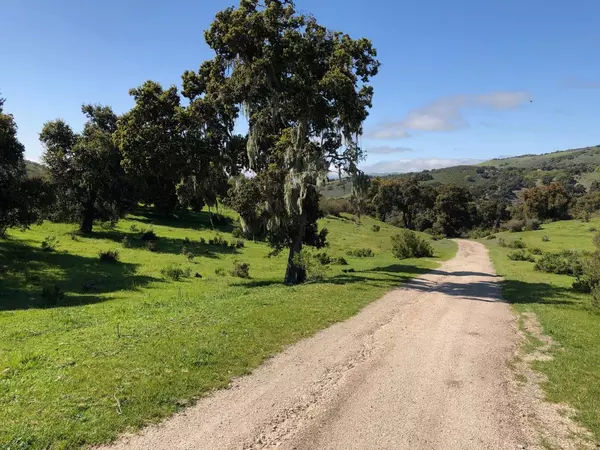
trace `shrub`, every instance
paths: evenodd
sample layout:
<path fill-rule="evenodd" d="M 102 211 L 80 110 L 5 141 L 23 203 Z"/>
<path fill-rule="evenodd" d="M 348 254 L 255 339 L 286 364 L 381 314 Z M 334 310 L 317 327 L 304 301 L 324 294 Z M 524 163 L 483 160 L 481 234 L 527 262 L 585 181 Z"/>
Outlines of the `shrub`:
<path fill-rule="evenodd" d="M 238 220 L 234 226 L 234 227 L 231 234 L 232 234 L 232 237 L 235 238 L 240 239 L 245 237 L 241 224 L 240 224 Z"/>
<path fill-rule="evenodd" d="M 240 239 L 236 239 L 231 242 L 231 247 L 237 249 L 243 248 L 245 247 L 245 243 L 244 240 Z"/>
<path fill-rule="evenodd" d="M 224 268 L 216 268 L 215 270 L 215 274 L 219 276 L 225 276 L 226 274 L 226 272 Z"/>
<path fill-rule="evenodd" d="M 154 241 L 158 240 L 158 236 L 156 234 L 152 229 L 148 230 L 143 230 L 141 234 L 141 240 L 146 241 Z"/>
<path fill-rule="evenodd" d="M 123 247 L 124 248 L 128 248 L 132 247 L 132 244 L 129 238 L 130 237 L 124 236 L 122 240 L 121 239 L 121 243 Z"/>
<path fill-rule="evenodd" d="M 534 268 L 539 271 L 550 273 L 580 277 L 583 275 L 583 262 L 580 254 L 571 250 L 565 250 L 558 253 L 545 253 L 537 262 Z"/>
<path fill-rule="evenodd" d="M 533 247 L 535 248 L 531 248 L 530 251 L 533 255 L 542 255 L 544 253 L 542 249 L 538 247 Z"/>
<path fill-rule="evenodd" d="M 189 239 L 190 238 L 186 236 L 184 239 L 184 242 L 186 245 L 190 245 L 191 244 L 191 240 Z"/>
<path fill-rule="evenodd" d="M 502 237 L 498 239 L 498 245 L 501 247 L 507 247 L 507 244 L 504 238 L 503 239 Z"/>
<path fill-rule="evenodd" d="M 104 262 L 117 262 L 119 258 L 119 253 L 117 249 L 110 249 L 112 250 L 99 251 L 98 254 L 100 260 Z"/>
<path fill-rule="evenodd" d="M 394 256 L 400 259 L 425 257 L 429 257 L 433 256 L 433 249 L 427 241 L 421 238 L 414 232 L 410 230 L 402 230 L 401 233 L 391 237 L 392 245 L 392 252 Z"/>
<path fill-rule="evenodd" d="M 521 240 L 514 240 L 516 241 L 509 242 L 505 245 L 509 248 L 516 249 L 523 249 L 527 248 L 526 244 Z"/>
<path fill-rule="evenodd" d="M 527 219 L 524 226 L 525 230 L 529 231 L 533 231 L 538 230 L 541 228 L 541 223 L 538 219 L 532 218 L 534 219 Z"/>
<path fill-rule="evenodd" d="M 492 234 L 488 235 L 486 238 L 487 240 L 491 240 L 496 239 L 496 235 Z"/>
<path fill-rule="evenodd" d="M 148 241 L 146 245 L 146 249 L 152 252 L 156 252 L 158 249 L 158 247 L 156 241 Z"/>
<path fill-rule="evenodd" d="M 327 265 L 333 262 L 332 258 L 326 253 L 324 252 L 314 253 L 314 258 L 322 265 Z"/>
<path fill-rule="evenodd" d="M 43 251 L 48 252 L 52 252 L 56 250 L 57 249 L 59 245 L 58 240 L 55 236 L 49 236 L 45 237 L 41 244 L 41 247 Z"/>
<path fill-rule="evenodd" d="M 181 254 L 188 258 L 188 260 L 192 261 L 193 260 L 195 256 L 192 250 L 186 246 L 184 244 L 181 249 Z"/>
<path fill-rule="evenodd" d="M 344 198 L 321 198 L 319 202 L 319 207 L 321 211 L 325 215 L 330 215 L 336 217 L 340 217 L 341 213 L 352 213 L 352 207 L 349 200 Z"/>
<path fill-rule="evenodd" d="M 178 281 L 183 278 L 189 278 L 191 275 L 191 270 L 188 268 L 185 269 L 179 266 L 173 265 L 168 265 L 161 270 L 161 275 L 166 278 L 174 281 Z"/>
<path fill-rule="evenodd" d="M 203 237 L 201 237 L 199 241 L 201 245 L 205 245 L 206 243 L 206 239 Z"/>
<path fill-rule="evenodd" d="M 375 232 L 379 232 L 381 228 L 380 225 L 376 224 L 374 224 L 373 226 L 372 224 L 371 231 Z"/>
<path fill-rule="evenodd" d="M 596 308 L 596 309 L 600 309 L 600 285 L 596 284 L 592 289 L 592 306 Z"/>
<path fill-rule="evenodd" d="M 521 249 L 522 250 L 517 250 L 508 254 L 508 258 L 511 260 L 516 261 L 522 261 L 535 262 L 535 258 L 529 253 Z"/>
<path fill-rule="evenodd" d="M 250 264 L 245 262 L 235 261 L 232 269 L 231 272 L 230 272 L 232 276 L 242 278 L 250 278 L 249 269 L 250 271 Z"/>
<path fill-rule="evenodd" d="M 505 225 L 506 229 L 511 232 L 522 232 L 525 227 L 525 221 L 521 219 L 513 219 L 505 223 Z"/>
<path fill-rule="evenodd" d="M 587 230 L 590 232 L 596 232 L 597 230 L 597 228 L 595 227 L 591 227 Z"/>
<path fill-rule="evenodd" d="M 137 233 L 139 230 L 139 228 L 134 224 L 132 224 L 129 229 L 130 229 L 131 232 Z"/>
<path fill-rule="evenodd" d="M 229 245 L 228 241 L 225 239 L 219 234 L 218 234 L 214 237 L 209 239 L 208 242 L 209 245 L 214 246 L 228 247 Z"/>
<path fill-rule="evenodd" d="M 542 241 L 545 242 L 549 242 L 550 240 L 549 236 L 546 236 L 546 235 L 542 237 Z"/>
<path fill-rule="evenodd" d="M 324 253 L 312 253 L 307 250 L 302 250 L 300 254 L 296 254 L 294 258 L 294 263 L 305 270 L 306 274 L 306 281 L 318 281 L 322 280 L 326 277 L 328 269 L 327 262 L 329 257 Z"/>
<path fill-rule="evenodd" d="M 360 258 L 369 257 L 373 257 L 375 256 L 373 251 L 369 248 L 362 248 L 360 249 L 349 250 L 345 253 L 349 256 L 357 257 Z"/>
<path fill-rule="evenodd" d="M 100 223 L 100 228 L 106 231 L 112 231 L 116 229 L 116 222 L 114 221 L 105 221 Z"/>
<path fill-rule="evenodd" d="M 65 292 L 57 285 L 51 286 L 44 286 L 42 289 L 41 296 L 45 304 L 49 306 L 55 306 L 59 304 L 61 300 L 63 300 L 65 296 Z"/>
<path fill-rule="evenodd" d="M 332 263 L 338 265 L 348 265 L 348 263 L 345 258 L 340 256 L 333 259 Z"/>

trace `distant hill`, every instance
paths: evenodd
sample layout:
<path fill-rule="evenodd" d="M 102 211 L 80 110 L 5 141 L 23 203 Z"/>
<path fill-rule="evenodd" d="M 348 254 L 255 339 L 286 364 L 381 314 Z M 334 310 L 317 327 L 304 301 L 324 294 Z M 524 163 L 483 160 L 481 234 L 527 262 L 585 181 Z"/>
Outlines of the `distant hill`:
<path fill-rule="evenodd" d="M 571 177 L 587 188 L 595 181 L 600 181 L 600 146 L 580 148 L 537 155 L 532 154 L 505 158 L 497 158 L 475 165 L 463 165 L 439 169 L 427 170 L 416 173 L 393 174 L 382 176 L 382 178 L 393 178 L 409 176 L 417 176 L 423 183 L 459 184 L 474 187 L 482 187 L 499 177 L 510 176 L 517 174 L 526 180 L 526 184 L 531 185 L 554 180 L 563 180 Z M 350 195 L 351 188 L 349 180 L 338 181 L 334 180 L 322 189 L 322 194 L 327 197 L 344 197 Z"/>
<path fill-rule="evenodd" d="M 44 178 L 47 174 L 47 168 L 41 164 L 36 162 L 25 160 L 26 167 L 27 173 L 30 178 Z"/>

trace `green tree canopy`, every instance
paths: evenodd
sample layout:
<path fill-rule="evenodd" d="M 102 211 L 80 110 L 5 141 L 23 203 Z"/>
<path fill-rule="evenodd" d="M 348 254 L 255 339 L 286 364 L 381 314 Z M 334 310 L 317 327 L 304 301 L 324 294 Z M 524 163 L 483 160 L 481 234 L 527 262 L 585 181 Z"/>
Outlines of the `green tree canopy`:
<path fill-rule="evenodd" d="M 205 34 L 206 42 L 217 54 L 212 60 L 204 63 L 194 78 L 194 87 L 204 96 L 230 105 L 226 112 L 236 114 L 240 106 L 248 121 L 249 131 L 247 148 L 250 166 L 257 174 L 257 182 L 260 187 L 260 199 L 268 211 L 269 239 L 276 252 L 289 247 L 289 255 L 285 281 L 290 284 L 301 282 L 305 276 L 301 267 L 294 263 L 294 255 L 301 251 L 303 244 L 322 244 L 322 235 L 317 234 L 318 204 L 317 184 L 325 180 L 330 166 L 342 166 L 347 173 L 354 173 L 362 154 L 357 141 L 372 101 L 373 89 L 367 83 L 379 70 L 375 50 L 367 39 L 355 40 L 343 33 L 329 30 L 319 24 L 313 17 L 298 14 L 291 0 L 242 0 L 237 8 L 232 7 L 220 12 Z"/>
<path fill-rule="evenodd" d="M 83 105 L 81 110 L 88 119 L 81 134 L 74 133 L 70 126 L 60 119 L 48 122 L 44 126 L 40 134 L 40 140 L 46 148 L 43 158 L 48 167 L 54 184 L 57 190 L 57 218 L 75 220 L 80 223 L 80 230 L 85 233 L 91 233 L 94 219 L 98 219 L 116 221 L 124 211 L 131 207 L 134 201 L 133 190 L 121 166 L 121 155 L 114 143 L 114 133 L 116 129 L 117 117 L 109 106 Z"/>

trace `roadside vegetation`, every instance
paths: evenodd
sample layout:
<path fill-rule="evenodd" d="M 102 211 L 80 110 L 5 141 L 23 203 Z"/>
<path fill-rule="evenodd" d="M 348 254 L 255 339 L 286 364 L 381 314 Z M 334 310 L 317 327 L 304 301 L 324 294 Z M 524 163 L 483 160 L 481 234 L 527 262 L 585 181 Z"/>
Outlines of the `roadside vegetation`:
<path fill-rule="evenodd" d="M 532 366 L 547 376 L 548 380 L 543 386 L 549 401 L 568 404 L 576 409 L 576 419 L 600 438 L 600 310 L 600 303 L 589 293 L 590 287 L 581 286 L 581 282 L 594 277 L 595 267 L 585 267 L 596 262 L 594 241 L 600 228 L 600 219 L 592 218 L 589 222 L 573 220 L 544 224 L 541 230 L 518 233 L 502 232 L 497 234 L 495 239 L 485 239 L 481 241 L 489 248 L 492 259 L 499 275 L 504 277 L 503 294 L 506 299 L 512 302 L 519 313 L 532 312 L 536 314 L 545 334 L 549 335 L 558 344 L 550 350 L 554 359 L 548 361 L 535 361 Z M 520 242 L 521 250 L 528 258 L 512 258 L 514 242 Z"/>
<path fill-rule="evenodd" d="M 238 240 L 232 236 L 235 214 L 226 210 L 221 228 L 211 228 L 209 212 L 183 214 L 179 219 L 164 220 L 149 210 L 142 210 L 110 227 L 95 226 L 91 235 L 80 235 L 72 224 L 47 223 L 24 232 L 12 229 L 0 245 L 0 449 L 69 449 L 90 443 L 107 442 L 120 432 L 154 422 L 186 406 L 211 389 L 226 386 L 232 377 L 247 373 L 281 348 L 337 321 L 346 319 L 393 287 L 438 265 L 435 260 L 452 258 L 457 248 L 452 240 L 430 241 L 436 258 L 397 260 L 390 251 L 391 237 L 399 231 L 394 227 L 366 217 L 358 227 L 351 216 L 323 218 L 319 223 L 330 230 L 330 247 L 308 253 L 318 264 L 309 269 L 310 282 L 292 288 L 281 283 L 281 270 L 287 255 L 268 257 L 270 249 L 266 243 L 243 239 L 243 248 L 230 245 Z M 370 249 L 372 257 L 347 256 L 347 249 Z M 52 251 L 44 251 L 42 244 L 52 241 Z M 156 242 L 156 250 L 148 250 L 147 242 Z M 153 241 L 142 240 L 152 234 Z"/>

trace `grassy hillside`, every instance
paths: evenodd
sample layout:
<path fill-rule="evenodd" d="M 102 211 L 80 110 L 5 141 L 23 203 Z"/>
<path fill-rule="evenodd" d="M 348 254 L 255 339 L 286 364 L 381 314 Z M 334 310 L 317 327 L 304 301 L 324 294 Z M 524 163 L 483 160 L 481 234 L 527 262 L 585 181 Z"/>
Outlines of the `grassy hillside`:
<path fill-rule="evenodd" d="M 545 176 L 561 177 L 568 172 L 573 173 L 575 180 L 588 188 L 593 181 L 600 181 L 600 171 L 596 170 L 600 165 L 600 146 L 582 148 L 537 155 L 526 155 L 515 157 L 489 160 L 478 165 L 464 165 L 424 171 L 419 173 L 385 175 L 383 178 L 393 178 L 418 175 L 424 183 L 459 184 L 474 187 L 484 186 L 511 169 L 519 171 L 523 178 L 538 185 Z M 336 180 L 331 182 L 322 190 L 322 194 L 327 197 L 344 197 L 350 195 L 350 187 L 349 182 L 344 180 L 340 182 Z"/>
<path fill-rule="evenodd" d="M 27 173 L 29 177 L 34 178 L 41 178 L 45 176 L 46 176 L 47 170 L 43 165 L 32 161 L 25 161 Z"/>
<path fill-rule="evenodd" d="M 561 151 L 537 155 L 526 155 L 507 158 L 493 159 L 480 164 L 486 166 L 511 167 L 534 169 L 542 168 L 544 165 L 551 164 L 562 168 L 578 164 L 589 164 L 600 165 L 600 145 L 591 147 Z"/>
<path fill-rule="evenodd" d="M 570 404 L 577 409 L 577 420 L 594 432 L 596 439 L 600 437 L 600 312 L 591 305 L 591 296 L 577 293 L 571 289 L 574 278 L 564 275 L 558 275 L 535 271 L 533 262 L 513 261 L 507 257 L 513 250 L 499 246 L 496 240 L 481 240 L 490 250 L 491 256 L 499 275 L 504 276 L 503 295 L 512 302 L 519 313 L 534 312 L 543 328 L 543 332 L 553 338 L 559 344 L 552 348 L 553 359 L 549 361 L 536 361 L 533 367 L 548 376 L 548 381 L 542 385 L 549 400 L 553 402 Z M 600 229 L 600 219 L 594 219 L 589 223 L 566 221 L 544 225 L 542 230 L 519 233 L 499 233 L 497 237 L 510 241 L 522 239 L 529 249 L 538 248 L 545 252 L 557 252 L 565 249 L 578 250 L 593 250 L 592 239 L 595 233 L 594 229 Z"/>
<path fill-rule="evenodd" d="M 246 241 L 244 248 L 232 249 L 200 242 L 216 236 L 205 214 L 187 216 L 177 221 L 164 221 L 147 211 L 120 222 L 115 230 L 96 229 L 93 237 L 71 237 L 74 225 L 45 223 L 25 232 L 10 230 L 9 238 L 0 242 L 0 449 L 72 449 L 86 444 L 110 441 L 120 432 L 154 422 L 182 408 L 211 389 L 226 386 L 231 378 L 246 373 L 286 345 L 350 316 L 394 286 L 437 265 L 436 259 L 398 261 L 390 254 L 390 237 L 397 229 L 366 217 L 360 227 L 346 218 L 326 218 L 320 224 L 330 229 L 329 255 L 346 257 L 349 266 L 331 266 L 323 281 L 291 287 L 281 285 L 287 255 L 269 258 L 267 245 Z M 151 227 L 159 237 L 155 253 L 147 250 L 139 237 L 141 227 Z M 439 260 L 451 257 L 457 248 L 451 240 L 432 242 Z M 170 265 L 190 270 L 192 277 L 169 281 L 160 271 Z M 229 274 L 235 260 L 250 263 L 250 279 L 235 278 Z M 347 249 L 371 248 L 376 257 L 362 259 L 346 256 Z M 118 249 L 119 262 L 101 262 L 97 256 L 100 250 Z M 45 252 L 40 247 L 46 236 L 55 236 L 59 243 L 55 252 Z M 181 253 L 183 245 L 197 256 L 191 261 Z M 232 238 L 226 225 L 219 235 L 231 242 Z M 379 232 L 371 231 L 374 224 L 382 226 Z"/>

